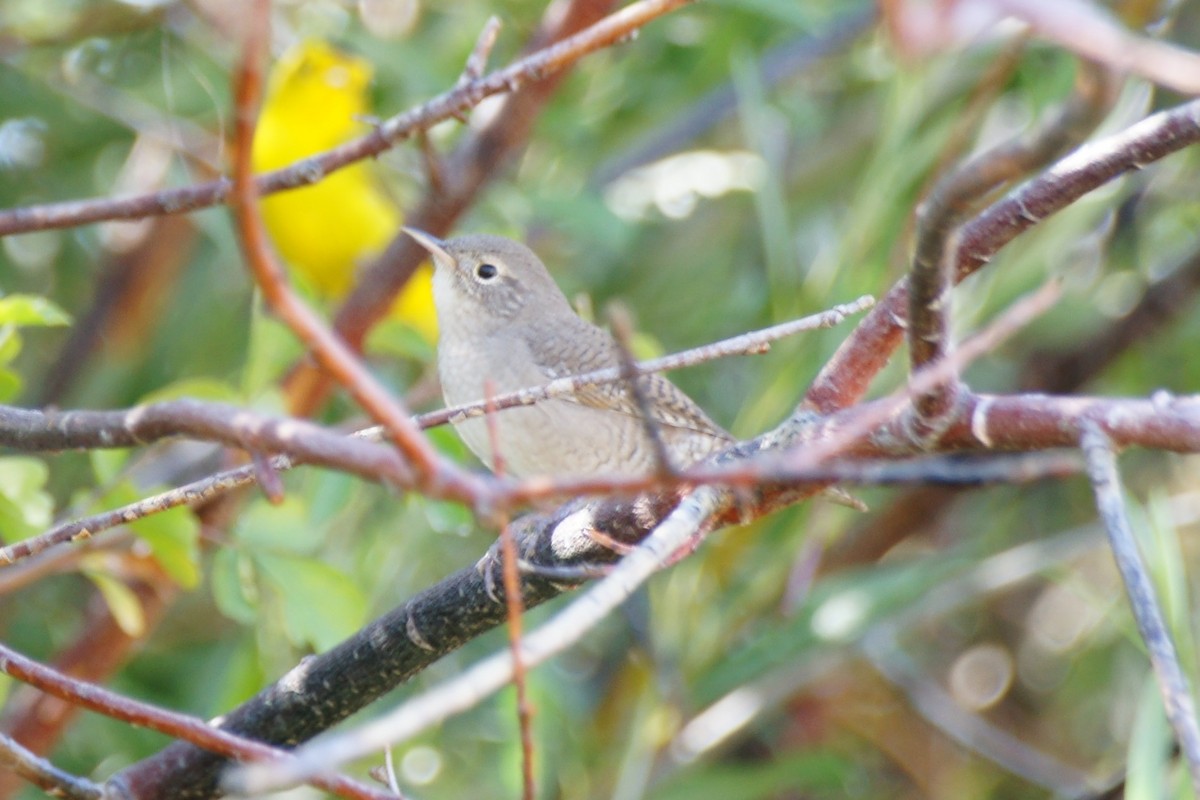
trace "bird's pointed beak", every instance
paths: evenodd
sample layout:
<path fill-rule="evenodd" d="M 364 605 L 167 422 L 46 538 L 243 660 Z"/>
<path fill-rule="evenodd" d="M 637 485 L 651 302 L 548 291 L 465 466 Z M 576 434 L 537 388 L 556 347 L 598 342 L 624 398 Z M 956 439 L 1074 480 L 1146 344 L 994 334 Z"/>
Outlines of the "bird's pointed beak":
<path fill-rule="evenodd" d="M 402 231 L 406 233 L 425 249 L 429 252 L 437 266 L 453 270 L 457 265 L 456 259 L 445 249 L 445 243 L 440 239 L 423 231 L 411 227 L 403 226 Z"/>

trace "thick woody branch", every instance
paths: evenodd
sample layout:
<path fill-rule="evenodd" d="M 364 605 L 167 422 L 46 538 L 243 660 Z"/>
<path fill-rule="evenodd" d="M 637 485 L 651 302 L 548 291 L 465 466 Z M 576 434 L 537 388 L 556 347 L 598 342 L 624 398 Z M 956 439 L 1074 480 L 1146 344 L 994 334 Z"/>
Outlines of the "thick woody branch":
<path fill-rule="evenodd" d="M 369 625 L 334 649 L 308 659 L 277 682 L 222 718 L 220 729 L 278 745 L 294 745 L 308 739 L 360 709 L 467 641 L 506 621 L 506 605 L 493 599 L 482 574 L 473 568 L 456 573 Z M 225 758 L 185 742 L 179 742 L 115 775 L 108 786 L 129 800 L 164 797 L 199 798 L 216 796 L 219 771 L 228 763 Z M 560 593 L 546 581 L 531 579 L 525 583 L 524 605 L 532 607 Z M 527 517 L 512 524 L 513 534 L 523 539 L 534 535 L 553 520 L 546 517 Z"/>
<path fill-rule="evenodd" d="M 255 794 L 294 783 L 370 752 L 387 743 L 401 741 L 458 712 L 469 708 L 512 681 L 517 660 L 506 650 L 480 662 L 456 678 L 426 692 L 379 719 L 356 730 L 302 747 L 287 762 L 245 768 L 231 774 L 226 781 L 237 792 Z M 520 641 L 521 661 L 528 665 L 541 663 L 576 642 L 627 598 L 630 592 L 663 566 L 679 548 L 703 531 L 716 516 L 732 504 L 732 493 L 706 486 L 689 496 L 651 531 L 648 537 L 616 566 L 611 574 L 561 613 Z M 578 520 L 582 510 L 562 520 L 551 535 L 556 537 L 564 527 L 570 536 L 586 538 L 587 523 Z"/>

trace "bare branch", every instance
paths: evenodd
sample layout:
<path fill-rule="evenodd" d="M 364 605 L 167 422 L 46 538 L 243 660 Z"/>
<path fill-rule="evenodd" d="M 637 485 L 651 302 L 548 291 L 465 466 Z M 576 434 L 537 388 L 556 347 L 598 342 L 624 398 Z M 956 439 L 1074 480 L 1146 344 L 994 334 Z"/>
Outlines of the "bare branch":
<path fill-rule="evenodd" d="M 319 773 L 392 742 L 400 741 L 479 702 L 512 680 L 513 660 L 511 652 L 502 651 L 478 663 L 453 679 L 426 691 L 382 717 L 355 730 L 299 747 L 287 763 L 246 767 L 232 772 L 226 777 L 227 788 L 244 793 L 257 793 L 303 781 L 306 775 Z M 704 487 L 691 495 L 603 580 L 552 619 L 525 637 L 521 644 L 522 659 L 528 666 L 539 664 L 572 645 L 654 573 L 690 538 L 704 528 L 730 501 L 729 493 Z M 570 516 L 559 525 L 574 526 L 578 521 Z"/>
<path fill-rule="evenodd" d="M 506 608 L 508 643 L 513 662 L 513 684 L 515 689 L 519 735 L 522 754 L 522 800 L 534 800 L 536 793 L 533 762 L 534 750 L 532 735 L 532 707 L 528 698 L 527 673 L 520 649 L 523 627 L 524 604 L 521 592 L 521 581 L 518 552 L 507 514 L 501 510 L 499 521 L 499 542 L 502 559 L 503 601 Z M 491 452 L 493 456 L 493 473 L 502 478 L 506 469 L 500 441 L 495 408 L 490 402 L 495 388 L 494 380 L 489 378 L 484 382 L 488 405 L 486 420 Z"/>
<path fill-rule="evenodd" d="M 473 49 L 466 62 L 463 71 L 456 86 L 463 86 L 480 79 L 484 72 L 502 26 L 501 19 L 493 14 L 486 22 L 478 37 Z"/>
<path fill-rule="evenodd" d="M 955 265 L 956 283 L 983 266 L 998 250 L 1029 228 L 1111 180 L 1200 141 L 1200 101 L 1193 101 L 1150 116 L 1121 132 L 1083 146 L 963 225 Z M 908 297 L 907 281 L 898 283 L 848 338 L 821 371 L 807 393 L 804 405 L 826 413 L 852 404 L 864 394 L 870 382 L 883 367 L 902 340 Z"/>
<path fill-rule="evenodd" d="M 614 305 L 609 310 L 610 329 L 617 347 L 617 354 L 620 362 L 618 370 L 636 405 L 646 437 L 654 453 L 657 475 L 670 476 L 676 471 L 669 452 L 664 442 L 650 402 L 639 379 L 641 374 L 632 351 L 633 323 L 627 309 L 619 305 Z"/>
<path fill-rule="evenodd" d="M 958 167 L 939 180 L 918 210 L 917 241 L 909 278 L 908 329 L 911 368 L 914 372 L 944 357 L 950 348 L 951 291 L 960 242 L 958 228 L 979 201 L 992 191 L 1051 161 L 1082 141 L 1103 117 L 1115 96 L 1116 81 L 1107 71 L 1084 64 L 1080 69 L 1075 90 L 1056 116 L 1035 133 L 1000 145 Z M 952 412 L 957 376 L 952 376 L 914 400 L 914 434 L 933 440 Z"/>
<path fill-rule="evenodd" d="M 165 710 L 133 700 L 106 689 L 65 676 L 0 644 L 0 671 L 71 703 L 128 723 L 160 732 L 197 745 L 220 755 L 245 759 L 273 759 L 285 756 L 281 751 L 253 740 L 236 736 L 193 717 Z M 360 800 L 395 800 L 390 795 L 342 777 L 321 777 L 313 779 L 312 783 L 340 796 Z"/>
<path fill-rule="evenodd" d="M 1187 94 L 1200 94 L 1200 55 L 1181 46 L 1136 35 L 1124 27 L 1097 3 L 1080 0 L 1059 0 L 1053 4 L 1033 0 L 991 0 L 1000 12 L 1011 14 L 1027 22 L 1041 35 L 1084 57 L 1106 65 L 1110 70 L 1133 73 L 1168 88 Z"/>
<path fill-rule="evenodd" d="M 262 452 L 283 452 L 310 463 L 339 468 L 369 479 L 395 481 L 402 486 L 412 483 L 412 474 L 398 454 L 388 448 L 333 432 L 303 420 L 268 418 L 236 406 L 181 399 L 115 411 L 36 411 L 0 405 L 0 445 L 26 451 L 49 451 L 140 446 L 166 438 L 184 436 Z"/>
<path fill-rule="evenodd" d="M 566 75 L 560 70 L 552 74 L 530 73 L 529 79 L 514 83 L 489 123 L 465 136 L 441 165 L 440 186 L 425 193 L 420 203 L 405 217 L 408 224 L 439 236 L 446 236 L 488 183 L 505 174 L 528 143 L 534 124 Z M 411 238 L 398 233 L 372 266 L 368 268 L 336 314 L 335 328 L 351 347 L 360 350 L 368 332 L 384 314 L 427 255 Z M 537 50 L 558 41 L 563 47 L 596 23 L 617 4 L 614 0 L 572 0 L 547 7 L 540 27 L 527 46 L 527 50 Z M 333 386 L 326 376 L 314 370 L 309 362 L 300 362 L 289 376 L 286 387 L 295 414 L 308 415 L 321 405 Z M 623 11 L 647 10 L 635 2 Z"/>
<path fill-rule="evenodd" d="M 602 581 L 521 642 L 522 662 L 533 665 L 569 647 L 656 571 L 735 509 L 735 494 L 727 488 L 700 486 L 664 518 L 659 516 L 676 501 L 672 493 L 639 496 L 632 501 L 599 503 L 564 508 L 543 529 L 551 561 L 577 560 L 595 550 L 594 530 L 620 541 L 631 534 L 639 543 Z M 410 736 L 473 705 L 511 680 L 514 661 L 510 652 L 497 653 L 456 678 L 425 693 L 364 727 L 301 747 L 287 764 L 248 768 L 231 773 L 228 786 L 235 791 L 256 792 L 288 784 L 384 745 Z M 868 432 L 895 413 L 899 401 L 878 403 L 846 424 L 831 424 L 822 436 L 813 436 L 819 427 L 799 415 L 755 441 L 742 444 L 714 457 L 719 464 L 773 450 L 790 451 L 797 465 L 816 466 L 857 446 Z M 968 342 L 954 356 L 925 371 L 911 390 L 921 391 L 920 381 L 939 381 L 941 370 L 958 370 L 961 360 L 989 350 L 998 340 L 1047 306 L 1055 294 L 1051 287 L 1017 304 L 975 342 Z M 735 513 L 742 517 L 764 513 L 805 496 L 805 492 L 760 482 L 754 509 L 739 507 Z M 809 495 L 820 487 L 809 487 Z"/>
<path fill-rule="evenodd" d="M 474 503 L 481 493 L 479 481 L 440 456 L 414 423 L 400 401 L 392 396 L 355 355 L 291 289 L 284 271 L 271 250 L 262 222 L 251 165 L 252 144 L 263 83 L 261 60 L 265 51 L 268 4 L 261 2 L 255 6 L 262 24 L 250 26 L 237 79 L 233 159 L 233 205 L 240 239 L 247 262 L 267 302 L 312 353 L 318 362 L 344 386 L 361 406 L 386 429 L 388 436 L 413 467 L 415 485 L 437 491 L 448 491 L 448 496 Z"/>
<path fill-rule="evenodd" d="M 356 445 L 348 438 L 301 420 L 269 420 L 237 407 L 183 400 L 136 407 L 127 411 L 69 411 L 65 412 L 22 410 L 0 405 L 0 445 L 27 450 L 53 450 L 141 445 L 165 437 L 185 435 L 208 441 L 216 441 L 255 452 L 283 452 L 267 462 L 271 470 L 282 472 L 304 463 L 338 468 L 371 480 L 383 480 L 398 486 L 412 485 L 403 463 L 391 449 Z M 58 544 L 88 539 L 103 531 L 174 507 L 199 505 L 232 490 L 253 484 L 259 477 L 254 465 L 231 469 L 99 514 L 61 524 L 39 535 L 0 549 L 0 566 L 32 556 Z M 773 341 L 804 331 L 840 324 L 848 315 L 870 307 L 873 299 L 866 297 L 828 311 L 638 364 L 639 374 L 667 371 L 731 355 L 765 353 Z M 622 379 L 619 370 L 611 368 L 555 380 L 546 385 L 493 397 L 491 403 L 498 410 L 574 394 L 579 388 Z M 423 429 L 485 413 L 484 401 L 419 415 L 414 422 Z M 354 434 L 361 439 L 379 440 L 383 429 L 375 427 Z"/>
<path fill-rule="evenodd" d="M 488 96 L 509 92 L 523 83 L 558 72 L 591 53 L 614 44 L 649 21 L 687 3 L 689 0 L 642 0 L 624 8 L 574 36 L 541 49 L 488 76 L 447 91 L 420 106 L 386 120 L 372 132 L 325 153 L 263 175 L 256 180 L 258 193 L 265 194 L 315 183 L 333 171 L 378 154 L 414 134 L 475 105 Z M 122 198 L 71 201 L 19 208 L 0 213 L 0 236 L 35 230 L 70 227 L 112 219 L 131 219 L 196 210 L 226 201 L 232 193 L 232 180 L 226 178 L 184 188 Z"/>
<path fill-rule="evenodd" d="M 92 782 L 58 769 L 49 762 L 39 757 L 5 734 L 0 733 L 0 764 L 10 769 L 51 796 L 66 798 L 70 800 L 98 800 L 103 796 L 100 787 Z"/>
<path fill-rule="evenodd" d="M 1080 438 L 1101 519 L 1108 536 L 1113 555 L 1124 582 L 1135 621 L 1150 658 L 1151 664 L 1161 692 L 1167 716 L 1188 766 L 1194 791 L 1200 795 L 1200 731 L 1194 698 L 1149 573 L 1130 526 L 1113 444 L 1098 425 L 1085 423 Z"/>
<path fill-rule="evenodd" d="M 733 355 L 760 354 L 768 352 L 772 342 L 800 332 L 835 326 L 844 321 L 848 316 L 870 308 L 874 303 L 873 297 L 865 296 L 851 303 L 836 306 L 830 310 L 648 361 L 637 364 L 639 375 L 674 370 Z M 621 370 L 616 366 L 575 376 L 569 376 L 552 381 L 542 386 L 499 395 L 492 400 L 497 409 L 533 404 L 542 400 L 572 396 L 582 388 L 622 380 Z M 421 427 L 426 428 L 479 416 L 484 412 L 483 400 L 424 414 L 419 417 Z"/>

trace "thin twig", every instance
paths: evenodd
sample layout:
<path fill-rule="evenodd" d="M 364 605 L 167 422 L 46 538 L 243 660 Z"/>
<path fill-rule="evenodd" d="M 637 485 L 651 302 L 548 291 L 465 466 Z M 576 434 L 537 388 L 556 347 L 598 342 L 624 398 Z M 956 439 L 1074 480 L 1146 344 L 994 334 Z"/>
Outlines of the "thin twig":
<path fill-rule="evenodd" d="M 455 87 L 460 87 L 479 80 L 486 69 L 489 58 L 497 40 L 502 24 L 499 17 L 492 15 L 487 21 L 480 33 L 474 46 L 465 63 L 463 71 Z"/>
<path fill-rule="evenodd" d="M 620 374 L 637 407 L 641 424 L 653 452 L 657 475 L 666 477 L 675 474 L 676 469 L 662 436 L 661 430 L 649 399 L 640 380 L 641 374 L 632 350 L 633 324 L 627 309 L 615 303 L 609 310 L 610 327 L 617 350 Z"/>
<path fill-rule="evenodd" d="M 8 768 L 51 796 L 65 798 L 69 800 L 99 800 L 104 794 L 97 784 L 66 772 L 56 767 L 48 761 L 41 758 L 5 734 L 0 731 L 0 765 Z"/>
<path fill-rule="evenodd" d="M 830 310 L 677 353 L 637 364 L 639 374 L 670 371 L 733 355 L 758 354 L 767 352 L 772 342 L 802 332 L 838 325 L 849 316 L 872 307 L 875 301 L 867 295 L 855 301 L 836 306 Z M 542 400 L 574 396 L 583 388 L 623 380 L 620 367 L 610 367 L 574 376 L 562 377 L 541 386 L 498 395 L 493 401 L 497 409 L 533 404 Z M 418 419 L 422 429 L 457 422 L 482 415 L 485 403 L 478 401 L 423 414 Z"/>
<path fill-rule="evenodd" d="M 192 743 L 209 751 L 232 758 L 261 760 L 287 757 L 284 752 L 251 739 L 240 737 L 208 724 L 202 720 L 137 701 L 98 686 L 71 678 L 22 655 L 0 643 L 0 670 L 14 678 L 70 703 L 127 723 L 152 730 Z M 389 795 L 342 776 L 315 776 L 311 783 L 340 796 L 360 800 L 395 800 Z"/>
<path fill-rule="evenodd" d="M 1028 23 L 1041 35 L 1084 57 L 1105 64 L 1114 71 L 1131 72 L 1163 86 L 1185 94 L 1200 94 L 1200 55 L 1179 45 L 1137 35 L 1124 27 L 1101 4 L 1079 0 L 1057 0 L 1053 4 L 1035 0 L 990 0 L 999 13 L 1016 17 Z"/>
<path fill-rule="evenodd" d="M 1149 573 L 1130 526 L 1113 444 L 1098 425 L 1086 423 L 1079 443 L 1084 453 L 1100 516 L 1108 536 L 1114 559 L 1124 582 L 1135 621 L 1146 648 L 1162 695 L 1167 718 L 1173 728 L 1182 753 L 1188 765 L 1194 792 L 1200 796 L 1200 731 L 1194 699 Z"/>
<path fill-rule="evenodd" d="M 1118 133 L 1084 145 L 962 226 L 955 268 L 956 283 L 983 266 L 997 251 L 1028 229 L 1087 194 L 1124 173 L 1135 170 L 1200 141 L 1200 101 L 1195 100 L 1155 114 Z M 855 403 L 901 343 L 908 299 L 908 281 L 901 281 L 885 296 L 821 370 L 806 395 L 805 406 L 826 414 Z"/>
<path fill-rule="evenodd" d="M 575 35 L 538 50 L 485 77 L 440 94 L 420 106 L 386 120 L 368 134 L 322 154 L 258 177 L 258 193 L 265 194 L 315 183 L 336 170 L 378 154 L 411 136 L 416 130 L 428 128 L 478 104 L 488 96 L 509 92 L 523 83 L 556 73 L 595 51 L 609 47 L 653 19 L 686 4 L 690 0 L 641 0 L 621 9 Z M 0 236 L 36 230 L 70 227 L 112 219 L 138 219 L 154 215 L 177 213 L 208 207 L 229 200 L 233 190 L 232 181 L 227 178 L 182 188 L 128 197 L 70 201 L 25 207 L 0 212 Z"/>
<path fill-rule="evenodd" d="M 912 374 L 946 356 L 952 345 L 950 336 L 951 294 L 961 241 L 960 225 L 983 197 L 1066 152 L 1085 138 L 1107 111 L 1115 94 L 1116 80 L 1105 69 L 1084 64 L 1080 69 L 1075 90 L 1056 115 L 1032 135 L 1008 141 L 963 164 L 938 181 L 918 210 L 917 242 L 910 271 L 908 306 L 908 334 Z M 935 440 L 952 413 L 956 395 L 957 376 L 952 376 L 914 399 L 914 436 L 928 442 Z"/>
<path fill-rule="evenodd" d="M 517 546 L 512 533 L 507 512 L 500 509 L 498 519 L 504 593 L 503 600 L 506 608 L 508 623 L 507 628 L 509 645 L 513 666 L 512 680 L 515 691 L 520 743 L 522 754 L 522 800 L 534 800 L 536 793 L 534 774 L 534 748 L 532 736 L 532 708 L 528 698 L 527 675 L 520 648 L 523 631 L 523 616 L 524 610 Z M 492 378 L 487 378 L 484 386 L 486 398 L 489 405 L 486 421 L 493 462 L 493 472 L 501 479 L 505 473 L 505 462 L 501 448 L 496 411 L 490 402 L 496 386 Z"/>
<path fill-rule="evenodd" d="M 340 720 L 458 645 L 468 637 L 505 620 L 487 603 L 488 591 L 479 570 L 467 570 L 424 592 L 375 622 L 331 652 L 306 662 L 251 702 L 229 713 L 231 718 L 271 739 L 284 734 L 297 741 L 329 727 L 332 720 Z M 653 508 L 611 499 L 588 507 L 571 504 L 550 517 L 534 515 L 513 523 L 523 527 L 527 546 L 563 559 L 577 559 L 589 554 L 605 555 L 604 548 L 594 547 L 586 530 L 592 523 L 605 530 L 621 529 L 624 541 L 636 541 L 675 500 L 669 498 Z M 209 787 L 214 763 L 190 755 L 187 748 L 176 747 L 141 765 L 125 778 L 127 782 L 165 762 L 180 762 L 180 778 L 190 787 Z M 477 678 L 491 679 L 491 673 L 468 672 L 466 684 L 428 698 L 421 711 L 453 712 L 481 698 L 484 693 L 473 681 Z M 864 436 L 854 416 L 848 415 L 830 436 L 804 447 L 820 463 L 834 447 L 843 447 Z M 755 441 L 738 447 L 744 455 L 791 446 L 807 435 L 796 419 Z M 1079 404 L 1075 398 L 1047 398 L 1059 406 L 1055 421 L 1046 421 L 1045 432 L 1078 422 Z M 756 516 L 797 500 L 795 493 L 768 492 L 751 512 Z M 366 688 L 350 697 L 330 697 L 328 681 L 349 676 Z M 533 602 L 542 602 L 565 589 L 535 582 L 528 589 Z M 1200 401 L 1193 404 L 1193 448 L 1200 452 Z M 895 413 L 895 407 L 880 407 L 870 425 Z M 463 603 L 477 606 L 465 621 L 456 609 Z M 318 701 L 323 714 L 313 715 L 310 709 Z M 583 637 L 586 632 L 571 627 L 572 634 Z M 509 680 L 500 674 L 497 688 Z M 1114 407 L 1114 421 L 1124 415 Z M 584 548 L 571 548 L 578 541 Z M 966 347 L 953 356 L 961 357 Z"/>
<path fill-rule="evenodd" d="M 533 135 L 535 122 L 559 89 L 567 70 L 544 74 L 533 71 L 512 86 L 513 91 L 499 101 L 491 119 L 461 138 L 453 151 L 446 158 L 439 192 L 427 191 L 406 216 L 408 224 L 438 236 L 446 236 L 487 185 L 510 170 Z M 335 330 L 354 350 L 361 350 L 371 329 L 382 317 L 428 255 L 408 237 L 398 234 L 371 265 L 364 269 L 352 292 L 347 296 L 335 315 Z M 539 27 L 527 43 L 526 52 L 548 47 L 552 42 L 572 43 L 575 36 L 603 22 L 604 16 L 619 4 L 616 0 L 567 0 L 547 6 Z M 331 381 L 308 362 L 297 362 L 287 381 L 286 390 L 295 412 L 306 416 L 320 407 L 333 388 Z M 624 10 L 639 12 L 647 8 L 635 2 Z M 622 41 L 638 29 L 635 25 L 613 42 Z M 640 24 L 648 23 L 653 17 L 645 16 Z"/>

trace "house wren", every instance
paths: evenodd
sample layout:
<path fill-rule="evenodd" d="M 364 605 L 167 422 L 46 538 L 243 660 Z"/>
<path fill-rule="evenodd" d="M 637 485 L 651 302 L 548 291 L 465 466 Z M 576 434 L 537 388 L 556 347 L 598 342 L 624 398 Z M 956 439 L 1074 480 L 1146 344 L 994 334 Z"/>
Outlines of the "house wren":
<path fill-rule="evenodd" d="M 489 378 L 498 394 L 538 386 L 555 379 L 621 365 L 621 354 L 611 334 L 577 316 L 537 255 L 521 243 L 490 235 L 470 235 L 443 241 L 419 230 L 403 229 L 431 254 L 435 267 L 433 290 L 439 328 L 438 368 L 446 404 L 455 405 L 482 400 Z M 503 410 L 496 415 L 497 441 L 508 472 L 519 477 L 534 475 L 585 475 L 651 472 L 656 466 L 656 451 L 636 399 L 626 381 L 581 387 L 574 395 Z M 658 435 L 674 467 L 685 467 L 732 443 L 733 438 L 709 418 L 687 395 L 658 373 L 637 378 Z M 484 418 L 473 418 L 456 424 L 463 441 L 486 465 L 493 466 L 491 441 Z"/>

